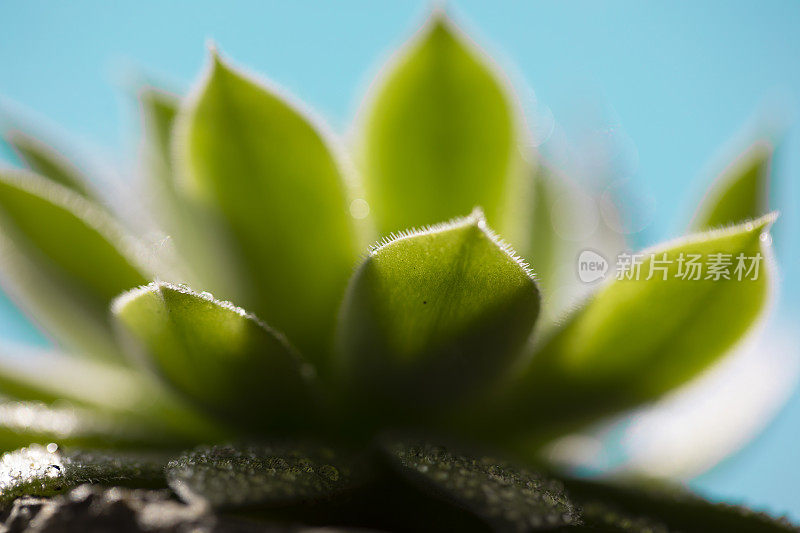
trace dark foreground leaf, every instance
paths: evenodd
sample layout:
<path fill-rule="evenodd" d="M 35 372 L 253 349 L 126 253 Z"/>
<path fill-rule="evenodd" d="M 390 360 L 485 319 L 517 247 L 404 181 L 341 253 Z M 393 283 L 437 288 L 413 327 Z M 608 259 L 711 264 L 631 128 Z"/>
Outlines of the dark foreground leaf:
<path fill-rule="evenodd" d="M 151 454 L 116 453 L 73 451 L 62 452 L 52 445 L 46 446 L 34 445 L 4 454 L 0 458 L 0 504 L 5 504 L 20 496 L 47 496 L 59 493 L 66 489 L 86 483 L 143 487 L 164 487 L 163 467 L 165 460 L 162 456 Z"/>
<path fill-rule="evenodd" d="M 287 442 L 244 447 L 220 446 L 198 448 L 170 462 L 166 469 L 169 486 L 184 500 L 190 503 L 200 501 L 219 509 L 254 508 L 265 508 L 326 499 L 352 488 L 357 484 L 358 475 L 353 461 L 329 448 Z"/>
<path fill-rule="evenodd" d="M 402 440 L 387 443 L 384 449 L 396 471 L 413 485 L 434 498 L 446 501 L 480 517 L 494 531 L 516 531 L 547 530 L 562 526 L 577 525 L 581 523 L 579 510 L 565 494 L 561 483 L 524 468 L 519 468 L 494 457 L 467 455 L 434 445 Z"/>
<path fill-rule="evenodd" d="M 672 532 L 695 533 L 719 532 L 734 533 L 783 533 L 800 531 L 785 519 L 775 519 L 765 514 L 755 512 L 740 506 L 713 503 L 679 488 L 627 487 L 606 483 L 573 479 L 564 481 L 570 496 L 583 507 L 585 524 L 596 530 L 650 533 Z"/>

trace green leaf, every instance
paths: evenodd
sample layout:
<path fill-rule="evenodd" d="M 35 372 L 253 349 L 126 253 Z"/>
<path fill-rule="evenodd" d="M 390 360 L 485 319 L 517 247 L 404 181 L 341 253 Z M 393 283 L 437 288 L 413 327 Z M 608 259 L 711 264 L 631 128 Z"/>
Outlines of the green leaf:
<path fill-rule="evenodd" d="M 12 130 L 6 134 L 5 139 L 18 155 L 28 168 L 39 174 L 48 178 L 84 196 L 93 197 L 95 192 L 88 186 L 88 180 L 62 155 L 44 143 L 20 130 Z"/>
<path fill-rule="evenodd" d="M 21 496 L 51 496 L 85 483 L 154 488 L 165 486 L 163 471 L 165 461 L 162 456 L 153 454 L 115 452 L 111 454 L 87 451 L 69 451 L 63 452 L 52 446 L 33 445 L 3 454 L 0 458 L 0 503 L 6 504 Z"/>
<path fill-rule="evenodd" d="M 145 133 L 149 151 L 152 157 L 158 157 L 158 163 L 170 169 L 172 156 L 172 130 L 179 109 L 180 101 L 178 97 L 170 93 L 151 87 L 143 87 L 139 92 L 139 100 L 143 115 Z M 172 176 L 158 172 L 159 177 L 171 180 Z"/>
<path fill-rule="evenodd" d="M 353 276 L 342 308 L 339 336 L 341 367 L 348 393 L 359 399 L 361 409 L 376 409 L 383 414 L 387 408 L 414 412 L 451 402 L 482 385 L 507 368 L 528 338 L 539 311 L 539 297 L 535 282 L 524 263 L 488 229 L 480 210 L 467 217 L 421 231 L 408 231 L 374 248 Z"/>
<path fill-rule="evenodd" d="M 68 349 L 108 358 L 118 356 L 107 316 L 109 302 L 123 290 L 146 282 L 144 260 L 146 254 L 107 213 L 72 191 L 26 171 L 2 170 L 0 174 L 0 274 L 4 288 L 21 307 L 49 334 Z"/>
<path fill-rule="evenodd" d="M 353 459 L 331 449 L 304 443 L 284 442 L 242 447 L 220 446 L 198 448 L 168 463 L 166 473 L 169 486 L 187 503 L 202 502 L 216 509 L 267 507 L 281 507 L 301 502 L 307 503 L 317 500 L 323 500 L 351 489 L 360 482 L 360 467 Z"/>
<path fill-rule="evenodd" d="M 716 361 L 738 341 L 763 312 L 769 297 L 772 275 L 766 230 L 775 218 L 774 214 L 742 225 L 690 236 L 643 252 L 637 280 L 636 269 L 625 270 L 632 279 L 614 280 L 603 288 L 540 347 L 510 393 L 513 409 L 502 408 L 507 416 L 534 430 L 579 420 L 583 421 L 654 399 L 694 377 Z M 716 254 L 727 254 L 729 279 L 714 279 L 713 268 Z M 679 260 L 682 253 L 685 260 L 697 255 L 701 269 L 698 280 L 679 276 L 691 271 Z M 745 268 L 758 265 L 758 272 L 736 271 L 741 253 Z"/>
<path fill-rule="evenodd" d="M 484 208 L 489 222 L 510 238 L 515 230 L 505 216 L 507 203 L 517 195 L 517 180 L 522 178 L 518 128 L 509 89 L 489 60 L 443 14 L 435 13 L 415 39 L 404 47 L 380 81 L 368 107 L 363 112 L 360 152 L 367 196 L 379 233 L 383 235 L 409 228 L 450 219 L 480 205 Z"/>
<path fill-rule="evenodd" d="M 178 439 L 169 427 L 143 423 L 132 418 L 125 418 L 91 409 L 71 406 L 63 402 L 50 405 L 40 402 L 3 400 L 0 403 L 0 451 L 11 450 L 36 442 L 55 442 L 62 445 L 100 447 L 171 445 L 185 443 L 189 438 Z"/>
<path fill-rule="evenodd" d="M 201 440 L 215 440 L 229 436 L 225 428 L 211 422 L 184 404 L 153 379 L 128 367 L 53 353 L 3 347 L 4 354 L 0 359 L 0 393 L 5 398 L 24 402 L 18 405 L 33 405 L 37 402 L 45 402 L 55 407 L 42 406 L 30 409 L 5 407 L 15 413 L 42 412 L 38 419 L 54 421 L 51 430 L 46 426 L 33 436 L 50 435 L 55 439 L 60 436 L 58 428 L 75 427 L 67 433 L 72 442 L 76 441 L 82 445 L 99 443 L 91 436 L 96 432 L 100 438 L 107 434 L 108 440 L 152 444 L 183 445 Z M 0 425 L 5 430 L 19 433 L 16 437 L 0 436 L 0 444 L 11 439 L 15 447 L 33 441 L 29 432 Z M 73 422 L 58 422 L 59 417 Z M 9 415 L 8 420 L 20 420 Z M 61 410 L 56 406 L 68 406 Z"/>
<path fill-rule="evenodd" d="M 232 276 L 229 262 L 219 256 L 219 251 L 208 245 L 217 228 L 195 209 L 178 183 L 176 169 L 173 162 L 174 142 L 174 131 L 181 102 L 178 96 L 154 87 L 144 86 L 139 89 L 138 95 L 143 134 L 141 157 L 143 163 L 145 178 L 144 184 L 149 202 L 150 212 L 162 231 L 168 236 L 169 246 L 158 250 L 162 256 L 178 275 L 172 277 L 185 283 L 213 287 L 223 293 L 235 294 L 236 276 Z"/>
<path fill-rule="evenodd" d="M 561 483 L 528 469 L 518 467 L 495 457 L 466 454 L 441 446 L 407 440 L 392 440 L 385 445 L 385 451 L 394 469 L 411 483 L 434 498 L 446 501 L 482 518 L 493 531 L 516 531 L 551 530 L 557 527 L 575 526 L 581 524 L 580 511 L 568 498 Z"/>
<path fill-rule="evenodd" d="M 147 180 L 147 187 L 151 190 L 155 209 L 154 214 L 170 234 L 182 223 L 187 207 L 176 186 L 175 174 L 172 161 L 172 133 L 180 103 L 178 97 L 164 91 L 145 86 L 139 90 L 139 105 L 143 121 L 143 150 L 142 157 L 145 163 L 145 172 Z"/>
<path fill-rule="evenodd" d="M 179 118 L 176 152 L 183 167 L 185 188 L 218 222 L 220 254 L 226 252 L 239 271 L 228 276 L 240 280 L 245 289 L 234 295 L 224 294 L 241 302 L 270 324 L 282 331 L 315 363 L 324 363 L 329 352 L 336 310 L 356 258 L 356 245 L 342 170 L 322 133 L 280 94 L 239 73 L 213 54 L 210 70 Z"/>
<path fill-rule="evenodd" d="M 663 532 L 704 533 L 714 531 L 758 533 L 796 533 L 798 528 L 785 519 L 775 519 L 765 514 L 755 512 L 739 506 L 713 503 L 677 487 L 635 487 L 587 480 L 567 479 L 566 483 L 568 494 L 582 507 L 586 524 L 595 528 L 607 528 L 611 531 L 638 533 L 652 533 Z"/>
<path fill-rule="evenodd" d="M 542 317 L 539 331 L 546 332 L 563 319 L 564 315 L 587 297 L 595 288 L 594 284 L 582 282 L 575 271 L 582 251 L 590 250 L 610 260 L 626 249 L 624 236 L 611 228 L 601 214 L 598 199 L 588 191 L 582 190 L 577 183 L 545 162 L 540 162 L 532 172 L 533 190 L 533 222 L 529 243 L 520 254 L 528 258 L 537 275 L 537 281 L 543 296 Z M 606 211 L 614 208 L 609 205 L 603 205 Z"/>
<path fill-rule="evenodd" d="M 229 303 L 216 300 L 208 293 L 196 293 L 184 287 L 160 283 L 154 283 L 126 293 L 114 302 L 112 312 L 132 338 L 145 362 L 179 392 L 211 412 L 244 425 L 249 429 L 308 425 L 312 402 L 311 382 L 313 371 L 281 336 L 252 315 Z"/>
<path fill-rule="evenodd" d="M 773 147 L 766 140 L 754 144 L 720 175 L 707 193 L 692 224 L 693 230 L 703 230 L 738 223 L 764 215 L 769 211 L 768 202 L 768 191 Z"/>
<path fill-rule="evenodd" d="M 144 388 L 141 377 L 129 368 L 87 359 L 81 359 L 64 354 L 36 350 L 29 348 L 0 345 L 0 395 L 18 400 L 53 402 L 59 400 L 65 400 L 78 405 L 89 406 L 96 409 L 115 410 L 133 410 L 138 403 L 152 400 L 152 396 L 143 399 Z"/>

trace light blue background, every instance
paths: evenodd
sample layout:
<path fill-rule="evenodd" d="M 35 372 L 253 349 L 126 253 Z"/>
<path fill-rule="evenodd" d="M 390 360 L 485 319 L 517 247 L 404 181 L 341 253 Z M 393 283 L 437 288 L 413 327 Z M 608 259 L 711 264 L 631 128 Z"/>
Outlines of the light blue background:
<path fill-rule="evenodd" d="M 706 184 L 702 173 L 711 158 L 765 106 L 773 108 L 790 124 L 800 97 L 800 5 L 799 1 L 616 2 L 555 1 L 543 2 L 454 1 L 447 8 L 518 79 L 534 89 L 539 103 L 549 106 L 558 122 L 578 122 L 588 98 L 606 105 L 633 142 L 639 159 L 634 176 L 644 191 L 656 199 L 653 222 L 636 238 L 643 244 L 677 234 Z M 130 161 L 135 154 L 136 118 L 128 93 L 130 74 L 140 68 L 180 90 L 185 90 L 203 65 L 206 38 L 213 38 L 230 58 L 273 79 L 313 107 L 339 131 L 345 131 L 359 99 L 382 60 L 414 30 L 426 13 L 427 2 L 128 2 L 48 2 L 28 1 L 0 2 L 0 95 L 73 133 L 75 142 L 101 147 L 113 160 Z M 800 394 L 796 394 L 768 429 L 743 451 L 694 481 L 693 486 L 714 497 L 746 502 L 800 519 L 800 447 Z M 785 320 L 797 320 L 798 212 L 797 178 L 800 174 L 800 135 L 794 124 L 786 132 L 776 163 L 775 206 L 784 212 L 776 233 L 776 246 L 783 271 L 781 309 Z M 0 336 L 40 343 L 35 332 L 5 302 L 0 308 Z M 531 103 L 531 94 L 521 85 L 523 103 Z"/>

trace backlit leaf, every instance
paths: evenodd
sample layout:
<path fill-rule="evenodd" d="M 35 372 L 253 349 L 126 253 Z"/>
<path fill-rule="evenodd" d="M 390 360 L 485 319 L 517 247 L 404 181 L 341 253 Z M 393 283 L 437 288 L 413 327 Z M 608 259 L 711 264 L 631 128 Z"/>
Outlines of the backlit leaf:
<path fill-rule="evenodd" d="M 109 215 L 73 191 L 25 171 L 1 170 L 0 175 L 0 273 L 4 288 L 12 297 L 44 330 L 67 348 L 90 354 L 114 358 L 117 354 L 107 316 L 107 309 L 111 300 L 122 291 L 145 282 L 144 252 Z"/>
<path fill-rule="evenodd" d="M 143 140 L 141 154 L 144 177 L 144 191 L 147 196 L 151 214 L 168 239 L 168 246 L 159 250 L 166 260 L 177 267 L 179 275 L 171 277 L 185 283 L 213 287 L 223 293 L 236 294 L 233 288 L 237 285 L 230 273 L 230 262 L 219 255 L 219 250 L 209 245 L 218 228 L 198 211 L 185 195 L 177 180 L 177 174 L 173 157 L 175 138 L 173 134 L 181 102 L 178 96 L 155 87 L 145 86 L 139 89 L 138 102 L 142 119 Z"/>
<path fill-rule="evenodd" d="M 0 451 L 12 450 L 34 442 L 47 443 L 54 442 L 62 445 L 95 447 L 142 446 L 161 446 L 184 443 L 187 439 L 174 439 L 174 433 L 170 436 L 162 432 L 153 425 L 143 424 L 130 418 L 124 419 L 110 414 L 73 406 L 63 403 L 50 405 L 40 402 L 24 402 L 2 399 L 0 403 Z"/>
<path fill-rule="evenodd" d="M 768 202 L 768 192 L 771 161 L 773 149 L 769 143 L 763 141 L 754 144 L 720 175 L 707 193 L 692 224 L 694 230 L 703 230 L 738 223 L 764 215 L 769 211 Z"/>
<path fill-rule="evenodd" d="M 739 226 L 695 235 L 644 251 L 637 262 L 642 266 L 625 271 L 631 279 L 615 280 L 605 286 L 539 348 L 516 385 L 514 402 L 517 416 L 533 429 L 578 419 L 588 419 L 653 399 L 697 375 L 727 352 L 762 314 L 768 300 L 772 278 L 767 229 L 776 216 L 771 215 Z M 694 255 L 700 267 L 699 274 L 687 264 Z M 714 274 L 714 264 L 723 265 L 724 277 Z"/>
<path fill-rule="evenodd" d="M 471 216 L 421 231 L 407 232 L 374 248 L 353 276 L 343 305 L 339 335 L 341 365 L 348 393 L 360 398 L 360 408 L 375 409 L 424 410 L 453 400 L 487 383 L 511 363 L 529 335 L 539 312 L 539 297 L 535 282 L 524 264 L 488 229 L 481 213 L 476 210 Z"/>
<path fill-rule="evenodd" d="M 146 184 L 153 197 L 155 215 L 168 232 L 173 232 L 182 222 L 187 208 L 176 188 L 175 176 L 172 158 L 172 132 L 180 103 L 177 97 L 169 93 L 150 87 L 143 87 L 139 92 L 139 104 L 141 113 L 144 138 L 143 142 L 142 155 L 146 177 Z"/>
<path fill-rule="evenodd" d="M 531 173 L 534 187 L 533 220 L 529 243 L 522 255 L 528 259 L 536 273 L 543 300 L 543 316 L 538 330 L 545 332 L 563 318 L 566 312 L 584 300 L 596 288 L 597 282 L 581 280 L 577 271 L 582 252 L 587 251 L 600 255 L 611 264 L 618 254 L 626 249 L 624 237 L 609 226 L 601 214 L 598 199 L 568 177 L 541 161 Z M 610 210 L 613 206 L 603 205 L 603 209 Z"/>
<path fill-rule="evenodd" d="M 172 151 L 171 143 L 172 139 L 172 131 L 179 107 L 180 101 L 178 97 L 165 91 L 150 87 L 143 87 L 139 93 L 139 97 L 146 133 L 146 141 L 148 145 L 148 149 L 152 156 L 158 158 L 158 162 L 166 167 L 171 167 Z M 167 179 L 172 177 L 159 173 L 159 177 Z"/>
<path fill-rule="evenodd" d="M 0 445 L 10 439 L 14 446 L 24 445 L 44 435 L 60 442 L 67 437 L 73 443 L 97 445 L 97 439 L 92 440 L 94 434 L 112 441 L 122 441 L 153 445 L 158 444 L 183 445 L 201 440 L 215 440 L 229 436 L 225 428 L 196 412 L 151 377 L 126 366 L 86 359 L 80 359 L 70 355 L 3 346 L 0 362 L 0 393 L 3 399 L 6 416 L 0 424 L 9 433 L 17 433 L 16 437 L 11 435 L 0 435 Z M 31 413 L 36 420 L 49 422 L 36 431 L 27 431 L 24 413 Z M 57 428 L 73 428 L 62 436 Z M 72 421 L 68 423 L 59 422 L 59 418 Z"/>
<path fill-rule="evenodd" d="M 334 156 L 326 139 L 314 125 L 279 93 L 238 72 L 213 53 L 209 72 L 181 113 L 177 127 L 177 161 L 182 164 L 185 189 L 204 208 L 215 223 L 216 233 L 204 237 L 217 239 L 217 256 L 225 255 L 238 268 L 227 277 L 242 284 L 236 294 L 221 293 L 238 301 L 280 330 L 314 362 L 326 362 L 336 311 L 357 253 L 352 221 L 348 213 L 348 198 L 341 166 Z"/>
<path fill-rule="evenodd" d="M 313 371 L 280 335 L 251 315 L 227 302 L 217 301 L 207 293 L 199 294 L 184 287 L 154 283 L 126 293 L 114 302 L 113 314 L 131 336 L 140 354 L 153 369 L 178 391 L 207 410 L 244 425 L 249 429 L 307 425 L 311 404 L 310 382 Z"/>
<path fill-rule="evenodd" d="M 77 168 L 58 152 L 41 141 L 19 130 L 12 130 L 6 134 L 5 138 L 28 168 L 40 175 L 48 178 L 80 194 L 90 197 L 94 195 L 85 178 Z"/>
<path fill-rule="evenodd" d="M 367 197 L 380 235 L 453 218 L 467 212 L 476 205 L 482 206 L 490 223 L 508 237 L 514 229 L 505 217 L 507 202 L 516 195 L 521 168 L 518 128 L 509 89 L 486 57 L 442 13 L 435 13 L 414 39 L 404 47 L 378 82 L 370 102 L 363 112 L 359 154 L 363 170 Z"/>
<path fill-rule="evenodd" d="M 111 410 L 130 409 L 143 399 L 139 395 L 143 393 L 142 381 L 135 371 L 127 367 L 86 359 L 79 359 L 66 354 L 15 346 L 0 345 L 0 395 L 19 400 L 52 402 L 58 400 L 65 400 L 76 404 Z"/>

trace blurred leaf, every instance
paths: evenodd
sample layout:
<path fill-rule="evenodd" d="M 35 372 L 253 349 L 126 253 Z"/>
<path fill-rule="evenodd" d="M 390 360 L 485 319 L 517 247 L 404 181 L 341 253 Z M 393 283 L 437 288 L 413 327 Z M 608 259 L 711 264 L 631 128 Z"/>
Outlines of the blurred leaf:
<path fill-rule="evenodd" d="M 249 429 L 307 425 L 311 407 L 310 381 L 313 371 L 280 335 L 251 315 L 227 302 L 216 301 L 208 294 L 197 294 L 183 287 L 155 283 L 123 294 L 113 305 L 113 314 L 132 336 L 142 351 L 147 364 L 182 394 L 212 412 L 245 425 Z"/>
<path fill-rule="evenodd" d="M 187 207 L 177 191 L 172 160 L 172 132 L 180 103 L 178 97 L 163 91 L 149 87 L 142 87 L 139 92 L 139 103 L 143 120 L 144 139 L 142 156 L 144 161 L 148 188 L 151 189 L 154 206 L 154 214 L 169 233 L 173 232 L 183 221 Z"/>
<path fill-rule="evenodd" d="M 67 279 L 59 275 L 56 269 L 42 261 L 28 249 L 22 249 L 0 229 L 0 279 L 3 289 L 34 323 L 67 350 L 84 354 L 111 357 L 118 352 L 113 335 L 107 325 L 107 310 L 84 298 L 79 288 L 73 288 Z"/>
<path fill-rule="evenodd" d="M 10 450 L 36 442 L 55 442 L 61 445 L 101 447 L 166 445 L 183 442 L 189 439 L 175 439 L 175 434 L 161 431 L 151 424 L 143 424 L 130 418 L 124 419 L 111 414 L 74 406 L 62 401 L 56 402 L 50 405 L 40 402 L 22 402 L 10 400 L 0 400 L 0 451 Z"/>
<path fill-rule="evenodd" d="M 143 138 L 141 154 L 144 174 L 144 193 L 147 197 L 151 215 L 166 236 L 164 246 L 159 247 L 159 254 L 172 269 L 170 279 L 195 285 L 210 286 L 225 294 L 235 294 L 236 280 L 231 278 L 229 261 L 219 256 L 219 251 L 209 244 L 218 229 L 198 212 L 181 189 L 173 160 L 174 150 L 174 130 L 181 101 L 178 96 L 151 86 L 144 86 L 139 89 L 138 100 L 142 122 Z"/>
<path fill-rule="evenodd" d="M 44 259 L 58 268 L 67 276 L 82 286 L 90 296 L 108 302 L 123 289 L 142 282 L 144 278 L 133 261 L 125 256 L 125 252 L 132 253 L 131 244 L 111 219 L 103 212 L 68 190 L 48 183 L 35 176 L 13 171 L 4 171 L 0 177 L 0 207 L 9 231 L 13 231 L 42 254 Z"/>
<path fill-rule="evenodd" d="M 588 526 L 604 530 L 637 533 L 666 533 L 679 531 L 685 533 L 729 532 L 754 533 L 780 533 L 797 532 L 797 528 L 784 519 L 774 519 L 763 513 L 757 513 L 742 507 L 724 504 L 715 504 L 679 488 L 657 487 L 629 487 L 608 483 L 573 479 L 566 481 L 568 494 L 583 508 L 585 522 Z"/>
<path fill-rule="evenodd" d="M 87 180 L 67 159 L 53 149 L 37 139 L 19 130 L 12 130 L 6 134 L 6 140 L 11 146 L 28 168 L 40 175 L 48 178 L 84 196 L 93 197 L 94 193 L 88 185 Z"/>
<path fill-rule="evenodd" d="M 754 144 L 720 175 L 707 193 L 692 224 L 693 230 L 702 230 L 735 224 L 764 215 L 769 211 L 768 202 L 768 191 L 773 147 L 764 140 Z"/>
<path fill-rule="evenodd" d="M 85 483 L 91 483 L 153 488 L 159 488 L 165 485 L 163 471 L 165 460 L 160 455 L 148 454 L 113 453 L 73 451 L 62 452 L 57 449 L 50 451 L 44 446 L 34 444 L 28 447 L 3 454 L 0 458 L 0 503 L 6 504 L 20 496 L 50 496 Z"/>
<path fill-rule="evenodd" d="M 513 252 L 488 229 L 481 213 L 475 210 L 472 215 L 419 232 L 407 232 L 374 248 L 352 278 L 342 309 L 339 337 L 347 393 L 359 398 L 359 408 L 376 409 L 383 414 L 388 405 L 402 411 L 434 408 L 439 404 L 452 402 L 479 385 L 485 385 L 512 362 L 531 332 L 539 310 L 539 294 L 530 273 Z"/>
<path fill-rule="evenodd" d="M 517 407 L 508 411 L 508 417 L 520 417 L 530 429 L 540 429 L 577 419 L 583 421 L 654 399 L 694 377 L 718 359 L 738 341 L 763 312 L 768 299 L 772 275 L 767 250 L 763 247 L 761 237 L 776 216 L 770 215 L 736 227 L 695 235 L 645 251 L 642 256 L 639 279 L 635 278 L 635 269 L 626 271 L 635 279 L 615 280 L 602 289 L 541 346 L 513 389 L 511 403 Z M 729 254 L 729 279 L 708 279 L 714 254 Z M 683 253 L 686 261 L 695 253 L 702 268 L 699 280 L 681 278 L 678 273 L 692 272 L 679 259 Z M 746 258 L 758 258 L 758 274 L 744 272 L 740 281 L 736 272 L 739 254 Z M 745 260 L 746 267 L 756 263 Z"/>
<path fill-rule="evenodd" d="M 597 286 L 579 280 L 576 269 L 581 251 L 590 250 L 601 255 L 611 262 L 618 254 L 626 249 L 624 237 L 610 227 L 599 213 L 596 199 L 576 183 L 545 162 L 541 162 L 531 171 L 534 188 L 533 195 L 533 220 L 529 243 L 522 255 L 529 258 L 543 296 L 543 315 L 539 325 L 542 332 L 547 331 L 563 318 L 564 314 L 588 296 Z M 614 207 L 604 206 L 607 210 Z"/>
<path fill-rule="evenodd" d="M 585 525 L 554 530 L 563 533 L 599 532 L 606 533 L 670 533 L 672 530 L 658 520 L 651 517 L 625 512 L 599 501 L 591 501 L 582 505 L 582 514 Z"/>
<path fill-rule="evenodd" d="M 351 459 L 331 449 L 307 444 L 285 442 L 243 447 L 219 446 L 198 448 L 170 462 L 166 469 L 167 480 L 171 488 L 187 503 L 203 502 L 216 509 L 267 507 L 280 507 L 300 502 L 306 503 L 325 499 L 352 488 L 358 483 L 360 466 Z"/>
<path fill-rule="evenodd" d="M 141 402 L 143 389 L 142 379 L 132 370 L 126 367 L 84 359 L 80 359 L 64 354 L 40 351 L 29 348 L 0 345 L 0 394 L 18 400 L 53 402 L 57 400 L 66 400 L 72 403 L 108 410 L 133 409 L 137 402 Z"/>
<path fill-rule="evenodd" d="M 176 95 L 151 87 L 143 87 L 139 93 L 139 100 L 143 114 L 144 125 L 148 147 L 153 157 L 157 157 L 159 164 L 164 165 L 169 170 L 171 166 L 172 152 L 171 144 L 173 127 L 178 111 L 180 100 Z M 158 171 L 158 177 L 171 180 L 171 176 Z"/>
<path fill-rule="evenodd" d="M 542 290 L 551 291 L 558 285 L 558 278 L 561 273 L 567 270 L 562 262 L 567 259 L 562 251 L 565 244 L 554 230 L 552 220 L 552 213 L 559 195 L 558 187 L 560 183 L 559 176 L 554 176 L 550 168 L 543 165 L 538 165 L 530 171 L 533 184 L 533 217 L 530 243 L 526 251 L 536 269 L 537 280 Z"/>
<path fill-rule="evenodd" d="M 411 483 L 434 498 L 444 500 L 482 518 L 493 531 L 522 531 L 551 530 L 560 526 L 573 526 L 581 523 L 580 510 L 568 498 L 561 483 L 524 468 L 520 468 L 494 457 L 466 454 L 435 445 L 405 440 L 392 440 L 386 444 L 385 450 L 395 470 Z"/>
<path fill-rule="evenodd" d="M 486 57 L 442 14 L 437 13 L 395 59 L 379 84 L 369 106 L 364 112 L 361 153 L 367 197 L 380 234 L 385 235 L 408 228 L 450 219 L 479 205 L 485 209 L 489 222 L 511 237 L 510 221 L 504 219 L 506 205 L 515 195 L 521 157 L 518 151 L 518 127 L 509 89 Z"/>
<path fill-rule="evenodd" d="M 242 274 L 229 274 L 247 289 L 232 295 L 270 324 L 279 329 L 315 363 L 325 363 L 335 320 L 335 313 L 356 257 L 355 241 L 341 169 L 321 132 L 279 94 L 240 74 L 213 54 L 210 71 L 178 122 L 178 161 L 184 164 L 186 190 L 219 219 L 221 254 L 227 249 Z"/>
<path fill-rule="evenodd" d="M 0 174 L 0 258 L 3 286 L 9 293 L 35 321 L 67 348 L 94 355 L 114 358 L 117 354 L 107 318 L 107 310 L 110 300 L 124 290 L 146 282 L 140 262 L 145 254 L 105 212 L 72 191 L 35 175 L 23 171 L 3 170 Z"/>
<path fill-rule="evenodd" d="M 123 427 L 119 432 L 125 434 L 124 426 L 131 426 L 128 438 L 140 443 L 171 443 L 180 445 L 200 439 L 216 439 L 226 437 L 225 429 L 199 415 L 168 392 L 151 378 L 128 367 L 73 357 L 63 354 L 41 352 L 3 346 L 3 355 L 0 359 L 0 394 L 7 398 L 29 402 L 44 402 L 63 407 L 75 406 L 77 415 L 68 410 L 68 416 L 75 419 L 81 436 L 85 419 L 103 418 L 103 427 Z M 21 444 L 28 444 L 31 438 L 26 436 Z M 90 440 L 88 444 L 97 444 Z"/>

